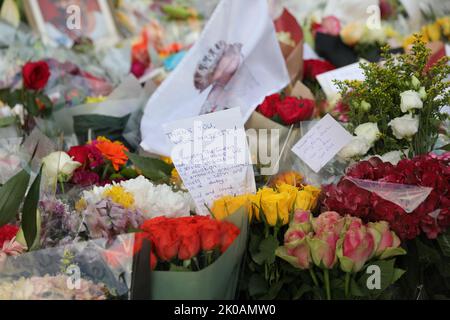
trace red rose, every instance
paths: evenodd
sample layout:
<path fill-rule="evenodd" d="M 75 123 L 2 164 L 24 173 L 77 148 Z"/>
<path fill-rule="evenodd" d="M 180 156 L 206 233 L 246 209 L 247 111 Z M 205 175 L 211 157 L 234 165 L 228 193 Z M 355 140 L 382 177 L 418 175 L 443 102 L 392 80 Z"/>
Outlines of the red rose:
<path fill-rule="evenodd" d="M 130 72 L 137 78 L 138 78 L 142 77 L 147 69 L 147 66 L 143 63 L 137 60 L 132 62 L 131 68 Z"/>
<path fill-rule="evenodd" d="M 323 60 L 313 59 L 309 59 L 311 60 L 305 60 L 304 63 L 304 72 L 303 77 L 306 79 L 315 80 L 317 76 L 321 74 L 335 69 L 335 66 L 328 62 Z"/>
<path fill-rule="evenodd" d="M 0 228 L 0 249 L 2 248 L 4 243 L 13 239 L 16 235 L 19 229 L 17 226 L 11 225 L 5 225 L 1 227 Z"/>
<path fill-rule="evenodd" d="M 275 116 L 277 112 L 276 104 L 280 102 L 280 94 L 276 93 L 266 97 L 264 101 L 259 105 L 257 110 L 267 118 L 271 118 Z"/>
<path fill-rule="evenodd" d="M 234 224 L 227 222 L 222 222 L 220 226 L 221 234 L 221 251 L 223 254 L 234 241 L 236 239 L 240 232 L 239 228 L 234 225 Z"/>
<path fill-rule="evenodd" d="M 199 233 L 201 242 L 202 250 L 209 251 L 213 250 L 219 246 L 221 242 L 221 235 L 219 226 L 217 221 L 210 219 L 208 221 L 204 221 L 199 227 Z"/>
<path fill-rule="evenodd" d="M 201 244 L 199 235 L 196 227 L 192 225 L 179 224 L 177 227 L 177 233 L 180 237 L 180 244 L 178 252 L 178 258 L 181 260 L 189 260 L 194 257 L 199 253 Z"/>
<path fill-rule="evenodd" d="M 277 112 L 282 120 L 286 125 L 291 125 L 291 124 L 310 119 L 312 116 L 315 108 L 315 104 L 313 100 L 307 99 L 298 99 L 294 97 L 287 97 L 277 104 Z"/>
<path fill-rule="evenodd" d="M 50 76 L 50 72 L 48 64 L 44 61 L 39 61 L 37 62 L 29 62 L 24 65 L 22 69 L 22 73 L 23 81 L 25 88 L 33 90 L 39 90 L 43 89 L 46 85 Z"/>
<path fill-rule="evenodd" d="M 169 261 L 176 257 L 178 253 L 180 243 L 180 239 L 176 233 L 173 227 L 168 227 L 155 230 L 153 232 L 151 235 L 156 251 L 158 257 L 163 261 Z"/>
<path fill-rule="evenodd" d="M 88 161 L 89 159 L 89 149 L 85 146 L 74 146 L 72 147 L 71 147 L 67 153 L 68 153 L 68 155 L 72 157 L 74 161 L 80 162 L 83 166 L 83 168 Z"/>

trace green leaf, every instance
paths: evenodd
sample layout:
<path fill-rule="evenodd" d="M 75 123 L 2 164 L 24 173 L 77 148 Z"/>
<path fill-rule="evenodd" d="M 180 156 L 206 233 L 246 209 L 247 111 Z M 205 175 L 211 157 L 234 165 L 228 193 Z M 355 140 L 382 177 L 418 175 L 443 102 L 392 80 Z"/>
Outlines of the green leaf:
<path fill-rule="evenodd" d="M 440 235 L 437 239 L 437 241 L 441 249 L 444 256 L 449 257 L 450 257 L 450 234 L 448 229 L 447 232 Z"/>
<path fill-rule="evenodd" d="M 279 245 L 279 241 L 272 236 L 269 236 L 261 242 L 259 246 L 259 250 L 256 254 L 252 255 L 253 260 L 260 265 L 264 263 L 272 264 L 275 260 L 275 252 Z"/>
<path fill-rule="evenodd" d="M 311 291 L 312 291 L 312 289 L 310 285 L 303 283 L 300 287 L 295 293 L 292 298 L 293 300 L 297 300 L 301 298 L 302 298 L 303 295 Z"/>
<path fill-rule="evenodd" d="M 10 222 L 15 216 L 18 212 L 28 187 L 30 176 L 24 169 L 7 181 L 0 189 L 0 227 Z"/>
<path fill-rule="evenodd" d="M 143 175 L 147 178 L 151 180 L 164 180 L 170 177 L 173 166 L 168 164 L 165 162 L 159 159 L 152 158 L 140 156 L 132 153 L 126 152 L 129 158 L 137 168 L 141 170 Z"/>
<path fill-rule="evenodd" d="M 28 248 L 32 248 L 37 235 L 37 224 L 36 215 L 38 214 L 37 210 L 40 194 L 41 172 L 40 171 L 30 188 L 24 202 L 22 213 L 22 229 L 24 233 L 24 237 Z"/>
<path fill-rule="evenodd" d="M 394 265 L 395 259 L 389 260 L 382 260 L 376 261 L 369 263 L 366 269 L 364 269 L 364 273 L 358 282 L 359 286 L 371 296 L 378 296 L 394 282 L 394 278 L 401 276 L 394 270 Z M 378 276 L 377 271 L 367 273 L 367 269 L 371 266 L 378 266 L 380 273 L 379 272 L 380 289 L 374 288 L 369 288 L 369 279 L 371 284 L 372 279 L 376 279 L 372 277 Z"/>
<path fill-rule="evenodd" d="M 406 270 L 401 269 L 397 268 L 395 268 L 394 271 L 393 280 L 392 278 L 392 283 L 394 283 L 401 278 L 406 271 Z"/>
<path fill-rule="evenodd" d="M 263 277 L 259 274 L 252 274 L 250 278 L 248 286 L 249 294 L 253 297 L 259 296 L 264 294 L 268 292 L 268 287 L 267 283 Z"/>
<path fill-rule="evenodd" d="M 433 264 L 437 262 L 441 259 L 439 252 L 435 249 L 431 247 L 426 245 L 421 241 L 417 238 L 416 237 L 416 242 L 419 260 L 421 262 L 425 264 Z"/>

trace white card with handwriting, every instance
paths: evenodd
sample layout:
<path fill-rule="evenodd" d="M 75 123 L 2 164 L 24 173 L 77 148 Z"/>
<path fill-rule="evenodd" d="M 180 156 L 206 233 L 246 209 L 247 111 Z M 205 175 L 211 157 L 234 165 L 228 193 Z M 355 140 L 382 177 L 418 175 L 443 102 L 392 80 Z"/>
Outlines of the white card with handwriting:
<path fill-rule="evenodd" d="M 293 146 L 292 151 L 311 168 L 314 172 L 318 173 L 338 152 L 352 140 L 352 135 L 344 128 L 331 116 L 328 114 L 313 127 Z"/>
<path fill-rule="evenodd" d="M 203 115 L 170 123 L 163 126 L 166 135 L 173 145 L 171 154 L 172 160 L 186 187 L 189 191 L 195 202 L 197 210 L 197 214 L 208 215 L 214 200 L 227 195 L 236 195 L 256 192 L 254 175 L 242 116 L 239 107 L 222 111 Z"/>
<path fill-rule="evenodd" d="M 339 89 L 333 80 L 338 80 L 342 81 L 347 80 L 357 80 L 364 81 L 365 77 L 362 70 L 359 66 L 359 62 L 357 62 L 337 69 L 320 74 L 316 78 L 323 90 L 327 97 L 330 98 L 334 96 L 339 93 Z"/>

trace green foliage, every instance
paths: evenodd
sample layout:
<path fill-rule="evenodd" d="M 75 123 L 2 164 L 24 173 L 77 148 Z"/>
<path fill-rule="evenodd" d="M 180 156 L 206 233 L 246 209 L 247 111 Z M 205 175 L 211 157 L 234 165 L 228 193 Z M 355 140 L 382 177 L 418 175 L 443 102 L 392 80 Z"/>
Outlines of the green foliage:
<path fill-rule="evenodd" d="M 34 242 L 36 238 L 38 228 L 37 223 L 38 205 L 40 194 L 41 173 L 40 171 L 30 188 L 24 202 L 22 213 L 22 228 L 27 246 L 28 248 L 32 248 Z"/>
<path fill-rule="evenodd" d="M 13 107 L 17 104 L 22 104 L 29 113 L 33 116 L 37 116 L 46 117 L 50 115 L 53 107 L 53 104 L 49 98 L 49 97 L 40 91 L 35 91 L 23 89 L 13 90 L 8 88 L 0 90 L 0 100 L 2 101 L 11 107 Z"/>
<path fill-rule="evenodd" d="M 171 173 L 174 167 L 174 166 L 167 163 L 159 159 L 140 156 L 132 153 L 126 152 L 127 155 L 132 163 L 141 171 L 143 176 L 153 181 L 167 181 L 170 179 Z"/>
<path fill-rule="evenodd" d="M 11 222 L 16 216 L 19 212 L 20 205 L 21 205 L 27 190 L 28 185 L 30 176 L 24 169 L 14 176 L 7 181 L 0 189 L 0 226 L 4 225 Z"/>
<path fill-rule="evenodd" d="M 349 116 L 350 120 L 349 129 L 354 130 L 358 125 L 368 122 L 376 122 L 382 135 L 369 153 L 376 154 L 383 154 L 390 151 L 409 149 L 411 155 L 423 154 L 432 151 L 437 139 L 439 126 L 447 116 L 439 112 L 442 107 L 450 104 L 450 84 L 444 80 L 450 73 L 450 68 L 447 57 L 441 59 L 431 68 L 427 69 L 427 65 L 430 55 L 430 51 L 421 40 L 417 37 L 410 54 L 395 55 L 388 52 L 389 47 L 383 47 L 383 63 L 361 63 L 360 65 L 365 75 L 365 81 L 336 81 L 344 102 L 350 106 Z M 426 98 L 422 99 L 424 108 L 414 111 L 420 116 L 418 132 L 411 141 L 405 139 L 399 140 L 395 138 L 388 124 L 393 119 L 404 115 L 400 108 L 400 93 L 409 90 L 419 90 L 412 85 L 412 76 L 420 80 L 420 86 L 425 88 Z M 370 110 L 365 110 L 360 106 L 363 101 L 368 102 L 371 106 Z"/>

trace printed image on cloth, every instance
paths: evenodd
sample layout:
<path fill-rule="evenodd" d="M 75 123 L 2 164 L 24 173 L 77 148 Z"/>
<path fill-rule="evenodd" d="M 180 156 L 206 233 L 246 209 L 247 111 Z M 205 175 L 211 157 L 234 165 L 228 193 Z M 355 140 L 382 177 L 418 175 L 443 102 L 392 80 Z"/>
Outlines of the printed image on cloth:
<path fill-rule="evenodd" d="M 141 123 L 142 147 L 145 151 L 170 156 L 171 146 L 162 128 L 163 124 L 200 115 L 232 108 L 240 108 L 244 122 L 248 119 L 253 111 L 267 94 L 277 92 L 289 84 L 289 76 L 283 56 L 277 40 L 275 28 L 269 13 L 267 0 L 242 1 L 238 0 L 222 0 L 217 7 L 204 29 L 202 34 L 177 67 L 153 94 L 147 103 Z"/>

